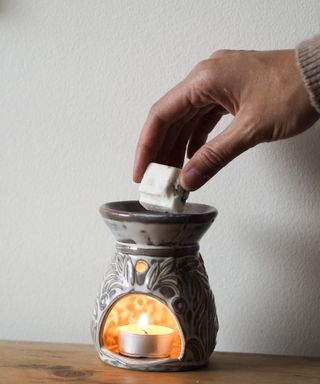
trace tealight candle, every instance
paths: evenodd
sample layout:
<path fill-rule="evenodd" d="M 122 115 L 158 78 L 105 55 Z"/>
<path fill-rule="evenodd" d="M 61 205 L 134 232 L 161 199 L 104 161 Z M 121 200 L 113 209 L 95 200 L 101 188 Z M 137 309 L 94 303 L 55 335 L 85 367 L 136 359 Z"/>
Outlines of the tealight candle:
<path fill-rule="evenodd" d="M 147 317 L 144 313 L 139 319 L 138 324 L 123 325 L 118 327 L 119 335 L 119 349 L 121 354 L 131 357 L 138 357 L 159 358 L 168 357 L 170 354 L 173 338 L 174 330 L 168 327 L 157 325 L 148 325 L 148 321 Z"/>

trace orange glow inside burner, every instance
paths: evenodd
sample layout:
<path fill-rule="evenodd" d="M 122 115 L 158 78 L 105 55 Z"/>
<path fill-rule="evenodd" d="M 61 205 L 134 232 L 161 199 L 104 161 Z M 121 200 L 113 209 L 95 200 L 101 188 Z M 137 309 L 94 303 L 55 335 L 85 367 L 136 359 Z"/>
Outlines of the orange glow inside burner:
<path fill-rule="evenodd" d="M 159 325 L 168 327 L 174 330 L 174 334 L 170 358 L 179 358 L 182 346 L 182 340 L 178 324 L 175 317 L 167 306 L 158 300 L 145 294 L 130 294 L 118 299 L 106 315 L 103 326 L 101 328 L 101 342 L 104 347 L 114 353 L 119 354 L 118 335 L 118 327 L 122 325 L 133 324 L 138 324 L 141 315 L 146 315 L 148 319 L 148 323 L 154 325 Z"/>

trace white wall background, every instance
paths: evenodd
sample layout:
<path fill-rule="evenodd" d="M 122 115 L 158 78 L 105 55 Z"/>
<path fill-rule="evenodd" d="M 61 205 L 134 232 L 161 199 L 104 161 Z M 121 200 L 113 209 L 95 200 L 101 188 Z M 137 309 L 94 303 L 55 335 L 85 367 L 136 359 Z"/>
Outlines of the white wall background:
<path fill-rule="evenodd" d="M 219 48 L 266 49 L 294 47 L 297 42 L 319 32 L 320 1 L 316 0 L 257 1 L 196 1 L 139 1 L 13 1 L 0 1 L 0 190 L 0 338 L 70 342 L 90 342 L 89 325 L 96 292 L 105 268 L 113 252 L 114 241 L 98 214 L 98 206 L 107 201 L 138 198 L 137 187 L 131 180 L 135 144 L 150 105 L 167 90 L 188 73 L 194 64 Z M 320 355 L 320 132 L 320 124 L 302 135 L 280 143 L 260 145 L 230 164 L 207 185 L 192 195 L 191 200 L 216 205 L 220 215 L 201 245 L 217 304 L 220 323 L 217 350 L 289 354 Z"/>

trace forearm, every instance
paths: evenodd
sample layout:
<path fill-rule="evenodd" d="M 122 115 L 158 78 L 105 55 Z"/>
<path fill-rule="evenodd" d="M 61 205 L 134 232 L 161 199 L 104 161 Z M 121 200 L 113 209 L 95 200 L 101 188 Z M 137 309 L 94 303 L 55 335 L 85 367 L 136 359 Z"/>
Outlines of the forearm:
<path fill-rule="evenodd" d="M 320 35 L 319 35 L 307 40 L 302 42 L 298 45 L 296 50 L 298 63 L 313 106 L 320 114 Z"/>

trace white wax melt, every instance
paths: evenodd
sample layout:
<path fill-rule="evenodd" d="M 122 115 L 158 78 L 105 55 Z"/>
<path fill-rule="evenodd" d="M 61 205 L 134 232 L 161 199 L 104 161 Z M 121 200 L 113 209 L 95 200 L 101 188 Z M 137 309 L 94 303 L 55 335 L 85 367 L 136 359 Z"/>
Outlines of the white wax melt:
<path fill-rule="evenodd" d="M 178 183 L 178 179 L 181 169 L 157 163 L 150 163 L 145 172 L 139 188 L 140 194 L 140 204 L 148 210 L 167 212 L 182 212 L 184 209 L 185 203 L 189 193 L 183 189 Z"/>

